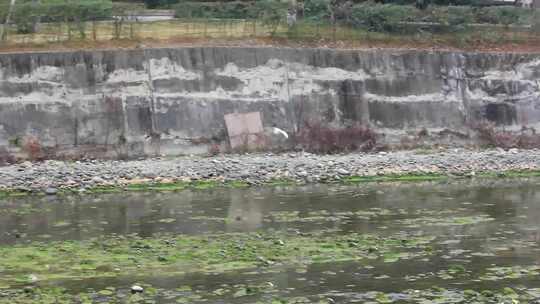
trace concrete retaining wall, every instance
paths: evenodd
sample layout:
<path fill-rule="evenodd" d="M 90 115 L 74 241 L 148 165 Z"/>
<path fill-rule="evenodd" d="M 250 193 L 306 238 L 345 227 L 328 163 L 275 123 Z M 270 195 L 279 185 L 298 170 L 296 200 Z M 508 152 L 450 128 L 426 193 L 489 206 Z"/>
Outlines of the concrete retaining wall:
<path fill-rule="evenodd" d="M 357 123 L 371 125 L 381 136 L 380 143 L 399 144 L 425 128 L 432 134 L 431 142 L 456 142 L 450 134 L 469 134 L 473 125 L 485 120 L 507 128 L 538 127 L 540 120 L 540 54 L 509 54 L 414 51 L 203 47 L 190 48 L 9 54 L 0 55 L 0 154 L 23 157 L 34 152 L 53 158 L 90 156 L 107 157 L 134 157 L 161 154 L 167 155 L 205 153 L 219 145 L 222 149 L 227 140 L 223 114 L 260 111 L 264 127 L 276 126 L 291 133 L 309 119 L 323 120 L 339 127 Z"/>

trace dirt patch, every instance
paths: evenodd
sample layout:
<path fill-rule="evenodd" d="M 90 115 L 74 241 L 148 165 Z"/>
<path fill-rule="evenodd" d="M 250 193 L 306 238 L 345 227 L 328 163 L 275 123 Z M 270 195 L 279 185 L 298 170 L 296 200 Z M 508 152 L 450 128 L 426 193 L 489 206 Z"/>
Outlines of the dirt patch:
<path fill-rule="evenodd" d="M 529 36 L 525 42 L 513 43 L 488 43 L 480 40 L 466 45 L 457 45 L 450 38 L 427 42 L 402 38 L 385 41 L 374 41 L 360 40 L 356 41 L 319 39 L 315 40 L 291 40 L 284 38 L 239 38 L 217 39 L 180 37 L 165 39 L 127 39 L 94 41 L 88 40 L 78 40 L 38 44 L 13 44 L 0 46 L 0 53 L 12 53 L 44 51 L 50 52 L 59 51 L 88 50 L 157 48 L 166 47 L 219 46 L 242 47 L 262 46 L 271 47 L 318 48 L 349 49 L 397 49 L 420 50 L 455 51 L 498 52 L 525 53 L 540 52 L 540 36 Z"/>

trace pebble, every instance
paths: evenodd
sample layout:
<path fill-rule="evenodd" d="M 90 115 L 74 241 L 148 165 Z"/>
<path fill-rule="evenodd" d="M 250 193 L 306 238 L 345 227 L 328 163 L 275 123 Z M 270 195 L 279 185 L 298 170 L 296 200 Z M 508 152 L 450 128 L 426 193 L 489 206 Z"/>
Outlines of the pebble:
<path fill-rule="evenodd" d="M 413 173 L 432 173 L 474 177 L 475 173 L 487 171 L 498 172 L 503 175 L 506 171 L 527 169 L 540 171 L 540 157 L 537 150 L 513 149 L 506 151 L 501 149 L 483 150 L 472 150 L 460 149 L 456 151 L 450 150 L 434 150 L 430 153 L 410 151 L 399 151 L 372 153 L 356 153 L 333 155 L 319 155 L 307 153 L 220 155 L 214 157 L 192 156 L 185 156 L 173 158 L 145 159 L 126 161 L 114 161 L 101 160 L 69 162 L 58 161 L 30 162 L 0 167 L 0 186 L 4 189 L 21 189 L 25 191 L 40 191 L 50 195 L 57 194 L 59 190 L 68 187 L 83 191 L 99 185 L 123 185 L 126 181 L 149 182 L 164 180 L 198 180 L 204 178 L 228 181 L 239 180 L 256 185 L 278 179 L 300 179 L 308 183 L 336 180 L 352 175 L 400 174 Z"/>
<path fill-rule="evenodd" d="M 104 179 L 98 176 L 94 176 L 91 180 L 93 182 L 98 184 L 102 184 L 104 181 Z"/>
<path fill-rule="evenodd" d="M 340 168 L 336 171 L 340 174 L 343 175 L 350 175 L 350 172 L 344 169 Z"/>

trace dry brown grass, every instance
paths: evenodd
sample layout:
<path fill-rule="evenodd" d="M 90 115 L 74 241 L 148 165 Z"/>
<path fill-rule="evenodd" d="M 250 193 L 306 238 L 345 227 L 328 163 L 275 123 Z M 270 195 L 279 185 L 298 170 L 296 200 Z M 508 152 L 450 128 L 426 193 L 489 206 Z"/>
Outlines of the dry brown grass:
<path fill-rule="evenodd" d="M 85 39 L 81 39 L 79 32 L 73 26 L 69 35 L 69 27 L 64 24 L 46 24 L 41 26 L 38 33 L 22 35 L 11 32 L 8 36 L 8 41 L 0 45 L 0 52 L 11 52 L 55 50 L 130 48 L 205 45 L 220 46 L 251 46 L 255 45 L 268 46 L 353 48 L 386 48 L 485 51 L 524 52 L 540 51 L 540 36 L 528 32 L 516 33 L 499 32 L 488 35 L 481 31 L 464 35 L 451 34 L 422 36 L 418 35 L 394 35 L 366 32 L 344 27 L 333 28 L 329 26 L 317 26 L 310 24 L 304 24 L 292 30 L 281 25 L 274 33 L 272 28 L 256 22 L 244 20 L 219 20 L 193 21 L 174 20 L 170 21 L 148 22 L 143 23 L 127 22 L 123 24 L 120 39 L 114 39 L 114 25 L 111 21 L 86 24 Z"/>

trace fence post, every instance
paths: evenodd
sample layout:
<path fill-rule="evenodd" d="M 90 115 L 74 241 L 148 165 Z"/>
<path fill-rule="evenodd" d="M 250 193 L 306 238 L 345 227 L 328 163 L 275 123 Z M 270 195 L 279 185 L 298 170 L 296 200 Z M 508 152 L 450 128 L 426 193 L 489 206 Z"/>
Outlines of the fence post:
<path fill-rule="evenodd" d="M 95 18 L 92 21 L 92 32 L 93 40 L 96 41 L 97 41 L 97 26 Z"/>
<path fill-rule="evenodd" d="M 332 32 L 333 37 L 333 41 L 335 44 L 336 40 L 336 36 L 337 32 L 336 34 L 337 28 L 335 20 L 333 23 L 333 30 L 332 28 L 333 34 Z"/>
<path fill-rule="evenodd" d="M 62 32 L 61 24 L 62 23 L 58 22 L 54 25 L 54 29 L 55 28 L 53 41 L 54 41 L 58 42 L 60 38 L 59 38 Z"/>
<path fill-rule="evenodd" d="M 0 31 L 0 42 L 8 41 L 7 40 L 7 35 L 8 37 L 7 30 L 7 25 L 5 24 L 1 24 Z"/>
<path fill-rule="evenodd" d="M 540 11 L 539 9 L 535 9 L 533 14 L 533 18 L 531 24 L 531 31 L 535 39 L 537 39 L 539 38 L 540 28 Z"/>
<path fill-rule="evenodd" d="M 7 15 L 5 21 L 5 25 L 6 26 L 2 27 L 2 31 L 0 34 L 0 40 L 4 40 L 7 39 L 7 32 L 8 26 L 10 22 L 11 15 L 13 14 L 13 10 L 15 6 L 16 2 L 16 0 L 11 0 L 10 3 Z"/>
<path fill-rule="evenodd" d="M 70 41 L 72 40 L 71 25 L 68 20 L 66 16 L 65 23 L 67 27 L 68 35 L 68 40 Z"/>

